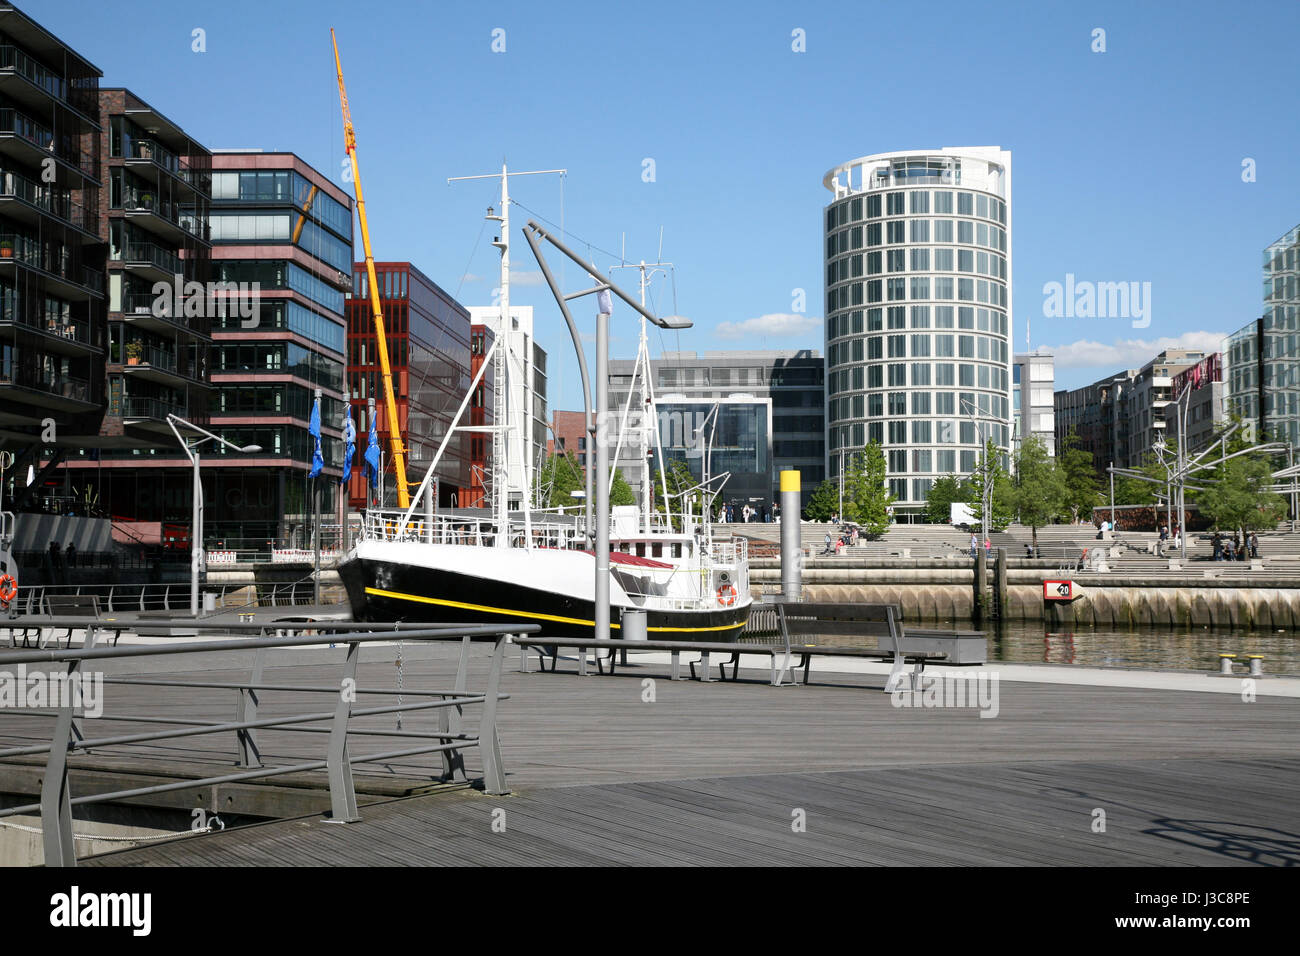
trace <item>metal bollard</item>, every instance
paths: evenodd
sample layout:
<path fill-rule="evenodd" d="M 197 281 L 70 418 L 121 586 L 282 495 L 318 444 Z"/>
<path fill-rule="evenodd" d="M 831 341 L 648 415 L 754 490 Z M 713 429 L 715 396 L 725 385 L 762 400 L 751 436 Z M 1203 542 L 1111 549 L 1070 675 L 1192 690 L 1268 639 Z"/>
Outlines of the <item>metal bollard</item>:
<path fill-rule="evenodd" d="M 1263 676 L 1262 666 L 1263 656 L 1258 654 L 1246 655 L 1249 662 L 1249 669 L 1250 676 Z"/>
<path fill-rule="evenodd" d="M 1220 675 L 1231 676 L 1233 672 L 1233 667 L 1237 655 L 1220 653 L 1219 655 L 1220 661 Z"/>

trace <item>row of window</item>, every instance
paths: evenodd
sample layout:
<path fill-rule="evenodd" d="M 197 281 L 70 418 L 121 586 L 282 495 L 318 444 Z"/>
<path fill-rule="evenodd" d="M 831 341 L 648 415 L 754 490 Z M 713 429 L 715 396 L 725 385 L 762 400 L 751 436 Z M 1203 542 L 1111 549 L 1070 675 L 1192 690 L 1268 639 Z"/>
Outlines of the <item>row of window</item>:
<path fill-rule="evenodd" d="M 912 392 L 876 392 L 842 397 L 830 400 L 829 409 L 832 421 L 837 422 L 853 418 L 880 418 L 885 416 L 976 415 L 1006 418 L 1008 414 L 1007 397 L 986 393 L 941 391 L 937 392 L 916 391 Z M 977 427 L 974 420 L 963 422 L 960 443 L 974 443 Z M 950 443 L 953 439 L 941 439 L 945 443 Z M 971 437 L 966 437 L 968 425 Z"/>
<path fill-rule="evenodd" d="M 293 343 L 257 343 L 219 344 L 214 347 L 215 359 L 214 372 L 265 372 L 288 373 L 332 391 L 341 392 L 343 387 L 344 364 Z"/>
<path fill-rule="evenodd" d="M 1007 305 L 1007 289 L 1001 282 L 966 278 L 936 277 L 914 277 L 909 278 L 876 279 L 844 285 L 827 292 L 827 313 L 848 309 L 855 306 L 885 302 L 939 300 L 955 300 L 988 304 L 1005 309 Z"/>
<path fill-rule="evenodd" d="M 891 216 L 927 214 L 973 216 L 1006 224 L 1006 205 L 1004 201 L 985 194 L 962 191 L 940 190 L 907 190 L 860 195 L 834 204 L 827 209 L 827 231 L 852 222 Z"/>
<path fill-rule="evenodd" d="M 305 422 L 309 420 L 314 402 L 314 390 L 300 385 L 285 383 L 250 385 L 242 383 L 236 386 L 223 385 L 218 389 L 212 409 L 213 414 L 259 414 L 295 417 Z M 322 426 L 329 428 L 340 427 L 345 406 L 343 402 L 328 395 L 323 395 L 321 402 Z"/>
<path fill-rule="evenodd" d="M 1003 364 L 1007 362 L 1009 350 L 1005 339 L 982 335 L 924 334 L 913 333 L 860 337 L 832 344 L 828 351 L 828 365 L 832 367 L 853 363 L 877 361 L 887 358 L 973 358 Z"/>
<path fill-rule="evenodd" d="M 296 291 L 325 309 L 340 316 L 344 314 L 344 293 L 316 276 L 293 263 L 282 260 L 222 260 L 213 264 L 218 267 L 219 281 L 257 283 L 264 289 L 289 289 Z"/>
<path fill-rule="evenodd" d="M 877 421 L 840 426 L 829 429 L 830 452 L 835 453 L 842 448 L 848 453 L 861 448 L 868 442 L 883 445 L 932 444 L 939 443 L 939 434 L 956 436 L 959 432 L 955 427 L 949 431 L 941 431 L 937 426 L 949 423 L 926 421 L 909 422 L 885 422 Z M 985 423 L 983 431 L 984 440 L 992 440 L 998 447 L 1006 447 L 1009 434 L 1008 425 Z M 961 450 L 962 455 L 977 455 L 977 449 Z M 968 474 L 973 468 L 973 463 L 968 467 L 963 463 L 961 471 Z M 939 466 L 938 471 L 948 474 L 952 469 Z M 958 444 L 955 439 L 943 443 Z M 970 444 L 981 445 L 979 440 Z M 906 470 L 890 468 L 891 471 Z"/>
<path fill-rule="evenodd" d="M 995 333 L 1004 336 L 1008 334 L 1007 318 L 1005 313 L 995 310 L 970 306 L 908 306 L 877 307 L 865 310 L 865 330 L 864 325 L 864 310 L 859 310 L 830 316 L 827 321 L 827 340 L 882 330 L 882 325 L 891 330 L 902 330 L 909 327 L 913 329 L 929 329 L 933 318 L 933 327 L 939 329 L 961 329 Z"/>
<path fill-rule="evenodd" d="M 907 363 L 879 364 L 841 369 L 829 374 L 827 395 L 867 389 L 891 388 L 941 386 L 977 387 L 1006 394 L 1008 376 L 1005 368 L 981 364 L 961 363 L 911 363 L 909 377 Z"/>
<path fill-rule="evenodd" d="M 343 273 L 350 271 L 353 259 L 351 243 L 341 239 L 312 222 L 304 220 L 300 214 L 282 213 L 233 213 L 217 212 L 209 218 L 210 238 L 212 242 L 292 242 L 297 233 L 296 245 Z"/>
<path fill-rule="evenodd" d="M 345 328 L 339 322 L 314 312 L 296 301 L 287 300 L 261 301 L 259 313 L 249 320 L 237 314 L 219 315 L 214 321 L 214 329 L 226 331 L 248 331 L 289 330 L 338 353 L 345 354 Z"/>
<path fill-rule="evenodd" d="M 257 170 L 253 171 L 221 171 L 212 173 L 212 199 L 268 203 L 292 202 L 310 217 L 343 237 L 352 237 L 352 215 L 350 209 L 329 196 L 296 171 L 286 170 Z"/>
<path fill-rule="evenodd" d="M 1006 280 L 1006 259 L 998 254 L 969 249 L 942 247 L 912 247 L 886 250 L 842 257 L 829 262 L 827 268 L 827 285 L 867 276 L 889 273 L 920 272 L 967 272 Z"/>
<path fill-rule="evenodd" d="M 826 244 L 826 259 L 855 250 L 886 245 L 917 244 L 956 244 L 986 247 L 1002 253 L 1007 253 L 1006 231 L 998 226 L 966 220 L 938 219 L 909 219 L 857 226 L 827 235 Z"/>

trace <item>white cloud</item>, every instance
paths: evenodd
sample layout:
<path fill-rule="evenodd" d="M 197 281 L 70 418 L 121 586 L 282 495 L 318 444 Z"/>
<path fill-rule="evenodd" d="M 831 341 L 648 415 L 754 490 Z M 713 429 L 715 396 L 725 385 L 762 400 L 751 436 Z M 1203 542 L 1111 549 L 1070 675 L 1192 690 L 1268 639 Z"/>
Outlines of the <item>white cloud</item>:
<path fill-rule="evenodd" d="M 1082 339 L 1065 345 L 1047 346 L 1044 350 L 1054 355 L 1056 368 L 1102 368 L 1109 371 L 1141 367 L 1165 349 L 1186 349 L 1201 350 L 1209 353 L 1222 350 L 1225 333 L 1194 330 L 1175 337 L 1160 337 L 1153 339 L 1122 339 L 1110 344 Z"/>
<path fill-rule="evenodd" d="M 512 269 L 510 273 L 510 280 L 512 284 L 520 286 L 539 286 L 545 284 L 545 278 L 543 274 L 540 270 L 535 270 L 529 271 Z"/>
<path fill-rule="evenodd" d="M 485 277 L 484 276 L 471 273 L 467 273 L 462 276 L 462 282 L 471 283 L 482 281 Z"/>
<path fill-rule="evenodd" d="M 730 322 L 719 323 L 714 330 L 715 336 L 722 339 L 735 340 L 763 337 L 788 338 L 812 335 L 821 331 L 822 319 L 802 314 L 780 313 L 772 313 L 744 320 L 736 323 Z"/>

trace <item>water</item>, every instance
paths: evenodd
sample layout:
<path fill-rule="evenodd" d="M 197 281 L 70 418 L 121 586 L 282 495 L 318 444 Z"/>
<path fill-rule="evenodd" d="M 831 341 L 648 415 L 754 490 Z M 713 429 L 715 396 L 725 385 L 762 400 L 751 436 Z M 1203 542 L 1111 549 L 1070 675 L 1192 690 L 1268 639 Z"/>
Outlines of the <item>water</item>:
<path fill-rule="evenodd" d="M 1300 676 L 1300 636 L 1290 631 L 1232 630 L 1149 628 L 1121 629 L 1082 627 L 1064 631 L 1054 631 L 1034 622 L 1009 623 L 998 629 L 989 628 L 989 660 L 1013 663 L 1077 664 L 1083 666 L 1190 670 L 1214 673 L 1219 670 L 1219 653 L 1236 653 L 1242 660 L 1246 654 L 1263 654 L 1263 673 Z M 1244 666 L 1236 672 L 1245 673 Z"/>

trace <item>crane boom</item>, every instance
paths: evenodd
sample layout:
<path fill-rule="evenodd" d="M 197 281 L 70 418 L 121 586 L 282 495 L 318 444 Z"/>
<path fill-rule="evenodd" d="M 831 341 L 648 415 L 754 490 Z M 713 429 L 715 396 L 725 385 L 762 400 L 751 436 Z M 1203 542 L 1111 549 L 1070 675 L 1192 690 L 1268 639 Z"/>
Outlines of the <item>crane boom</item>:
<path fill-rule="evenodd" d="M 345 147 L 350 159 L 367 274 L 373 324 L 376 334 L 390 437 L 391 451 L 395 472 L 399 508 L 406 509 L 410 504 L 406 471 L 405 453 L 400 431 L 383 316 L 371 247 L 356 149 L 356 141 L 334 29 L 331 32 L 344 129 Z"/>

